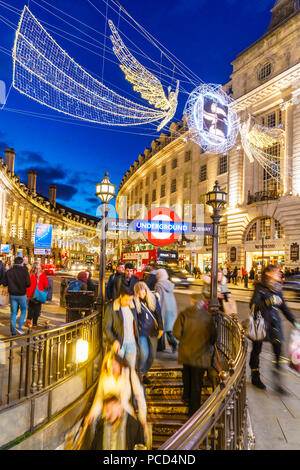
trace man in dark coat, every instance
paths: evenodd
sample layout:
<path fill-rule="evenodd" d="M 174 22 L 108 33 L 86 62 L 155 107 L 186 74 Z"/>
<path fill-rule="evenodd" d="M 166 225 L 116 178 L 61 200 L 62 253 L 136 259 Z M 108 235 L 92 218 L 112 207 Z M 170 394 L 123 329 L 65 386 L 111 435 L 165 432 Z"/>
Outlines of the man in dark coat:
<path fill-rule="evenodd" d="M 116 272 L 112 274 L 109 278 L 107 285 L 106 292 L 106 297 L 110 300 L 116 300 L 119 296 L 121 286 L 124 275 L 125 267 L 124 263 L 120 262 L 119 262 L 116 269 Z"/>
<path fill-rule="evenodd" d="M 103 401 L 103 417 L 98 422 L 96 426 L 95 436 L 92 445 L 92 450 L 134 450 L 135 445 L 140 444 L 145 445 L 145 441 L 143 429 L 141 423 L 129 414 L 125 412 L 119 396 L 114 395 L 107 395 Z"/>
<path fill-rule="evenodd" d="M 27 295 L 26 297 L 27 288 L 31 286 L 30 278 L 27 267 L 24 266 L 24 262 L 22 257 L 16 257 L 14 261 L 14 266 L 7 271 L 4 276 L 3 281 L 3 285 L 8 287 L 8 291 L 10 296 L 11 314 L 11 333 L 14 337 L 18 331 L 19 334 L 24 334 L 25 332 L 22 328 L 25 322 L 26 315 L 27 311 Z M 17 313 L 19 306 L 21 311 L 21 315 L 19 319 L 19 328 L 16 328 L 16 321 Z"/>
<path fill-rule="evenodd" d="M 3 282 L 3 281 L 5 273 L 5 268 L 3 263 L 1 259 L 0 261 L 0 286 Z"/>
<path fill-rule="evenodd" d="M 213 346 L 217 338 L 217 331 L 211 314 L 202 306 L 203 302 L 200 295 L 194 295 L 191 299 L 191 306 L 179 314 L 174 324 L 173 331 L 173 335 L 179 340 L 178 355 L 178 363 L 183 365 L 183 380 L 184 388 L 183 399 L 189 403 L 189 415 L 191 416 L 201 407 L 201 394 L 204 372 L 210 368 L 212 360 Z"/>

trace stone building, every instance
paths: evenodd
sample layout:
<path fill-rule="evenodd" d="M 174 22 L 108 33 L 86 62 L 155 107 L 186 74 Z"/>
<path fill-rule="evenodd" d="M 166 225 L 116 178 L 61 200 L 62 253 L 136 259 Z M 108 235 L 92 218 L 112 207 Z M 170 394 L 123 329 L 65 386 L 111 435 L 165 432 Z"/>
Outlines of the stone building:
<path fill-rule="evenodd" d="M 15 160 L 15 151 L 11 148 L 7 148 L 4 153 L 4 160 L 0 158 L 0 242 L 11 246 L 10 257 L 20 255 L 28 258 L 29 263 L 33 263 L 34 259 L 41 258 L 41 262 L 50 261 L 56 264 L 66 264 L 76 260 L 84 262 L 89 258 L 93 259 L 95 254 L 99 249 L 99 241 L 96 237 L 96 230 L 99 218 L 81 213 L 60 204 L 56 200 L 56 185 L 50 185 L 49 192 L 49 199 L 36 192 L 37 171 L 29 169 L 28 176 L 28 184 L 24 184 L 14 172 Z M 51 255 L 47 258 L 34 254 L 35 223 L 52 224 L 53 228 Z"/>
<path fill-rule="evenodd" d="M 219 262 L 238 267 L 246 266 L 248 270 L 254 265 L 260 268 L 263 258 L 265 263 L 278 263 L 292 267 L 300 265 L 299 254 L 300 222 L 300 10 L 300 0 L 277 0 L 272 11 L 271 22 L 265 34 L 247 49 L 239 54 L 232 63 L 233 71 L 230 82 L 223 87 L 235 100 L 235 107 L 243 123 L 251 115 L 262 125 L 267 127 L 282 126 L 284 138 L 271 149 L 280 167 L 280 182 L 270 176 L 256 161 L 250 162 L 244 151 L 239 137 L 234 147 L 225 155 L 214 155 L 206 153 L 188 138 L 188 131 L 184 122 L 172 123 L 168 133 L 163 133 L 141 154 L 124 176 L 119 189 L 117 207 L 121 196 L 127 196 L 129 205 L 140 205 L 150 209 L 151 205 L 173 207 L 180 217 L 184 217 L 184 204 L 205 204 L 205 194 L 213 188 L 216 179 L 228 194 L 228 202 L 221 221 L 220 233 Z M 182 261 L 191 262 L 203 269 L 211 262 L 211 240 L 207 236 L 201 249 L 183 241 L 179 245 Z M 206 205 L 204 214 L 206 223 L 211 222 L 209 209 Z M 187 216 L 195 219 L 194 211 Z"/>

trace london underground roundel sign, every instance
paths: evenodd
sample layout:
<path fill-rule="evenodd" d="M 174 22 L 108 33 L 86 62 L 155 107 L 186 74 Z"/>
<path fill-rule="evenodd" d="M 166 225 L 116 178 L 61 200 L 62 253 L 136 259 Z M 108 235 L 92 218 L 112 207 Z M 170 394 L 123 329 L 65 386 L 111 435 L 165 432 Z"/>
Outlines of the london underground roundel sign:
<path fill-rule="evenodd" d="M 159 246 L 166 246 L 171 244 L 175 242 L 179 237 L 181 233 L 176 233 L 176 223 L 181 223 L 180 219 L 176 213 L 168 208 L 164 207 L 161 207 L 150 210 L 147 217 L 149 222 L 152 222 L 154 227 L 155 226 L 154 222 L 157 222 L 157 231 L 153 228 L 146 232 L 143 232 L 147 240 L 154 245 Z"/>

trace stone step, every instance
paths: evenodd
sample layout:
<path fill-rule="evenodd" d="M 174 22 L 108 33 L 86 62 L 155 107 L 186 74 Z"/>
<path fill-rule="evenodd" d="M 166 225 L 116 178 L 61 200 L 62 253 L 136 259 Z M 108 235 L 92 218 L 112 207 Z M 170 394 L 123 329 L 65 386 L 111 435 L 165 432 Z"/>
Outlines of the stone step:
<path fill-rule="evenodd" d="M 187 417 L 178 415 L 174 416 L 174 420 L 161 419 L 153 421 L 151 419 L 152 429 L 152 437 L 153 441 L 162 440 L 160 441 L 164 442 L 171 436 L 180 429 L 181 426 L 187 421 Z"/>

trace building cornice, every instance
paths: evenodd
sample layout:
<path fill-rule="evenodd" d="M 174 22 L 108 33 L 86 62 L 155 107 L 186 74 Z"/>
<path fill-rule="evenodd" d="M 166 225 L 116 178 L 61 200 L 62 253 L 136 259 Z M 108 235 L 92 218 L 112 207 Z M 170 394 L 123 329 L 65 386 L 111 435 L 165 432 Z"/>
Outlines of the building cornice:
<path fill-rule="evenodd" d="M 250 92 L 244 95 L 236 100 L 233 105 L 237 112 L 243 111 L 250 107 L 267 99 L 287 88 L 293 86 L 300 78 L 300 63 L 299 63 L 278 75 L 269 81 L 254 89 Z"/>

